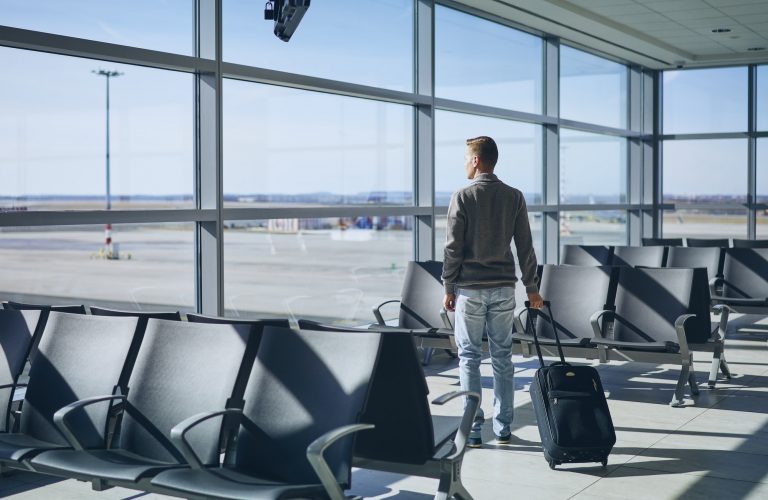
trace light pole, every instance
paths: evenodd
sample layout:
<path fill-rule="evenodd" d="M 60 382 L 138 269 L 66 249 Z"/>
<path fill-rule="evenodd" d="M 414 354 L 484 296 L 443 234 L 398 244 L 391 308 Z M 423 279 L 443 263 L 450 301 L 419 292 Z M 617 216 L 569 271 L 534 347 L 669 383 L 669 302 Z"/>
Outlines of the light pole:
<path fill-rule="evenodd" d="M 110 78 L 124 75 L 120 72 L 100 69 L 91 71 L 95 74 L 106 77 L 106 209 L 111 211 L 111 193 L 110 170 Z M 105 227 L 105 255 L 109 260 L 118 256 L 113 254 L 111 232 L 112 228 L 111 223 L 107 223 Z"/>

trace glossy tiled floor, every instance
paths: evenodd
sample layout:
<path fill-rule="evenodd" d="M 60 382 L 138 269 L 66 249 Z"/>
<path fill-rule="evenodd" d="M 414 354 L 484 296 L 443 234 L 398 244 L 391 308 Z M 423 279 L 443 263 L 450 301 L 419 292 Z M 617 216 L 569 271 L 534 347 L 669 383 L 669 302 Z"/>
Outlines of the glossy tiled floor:
<path fill-rule="evenodd" d="M 483 431 L 487 442 L 481 449 L 468 450 L 462 471 L 465 484 L 476 500 L 524 498 L 539 499 L 699 499 L 768 499 L 768 336 L 734 335 L 728 342 L 726 351 L 734 379 L 719 381 L 717 390 L 708 390 L 705 384 L 709 363 L 705 354 L 696 353 L 696 368 L 702 391 L 695 401 L 689 398 L 685 408 L 672 408 L 668 406 L 677 376 L 675 366 L 610 364 L 599 367 L 617 432 L 618 440 L 606 469 L 596 465 L 565 465 L 551 472 L 542 456 L 538 434 L 527 390 L 537 363 L 532 360 L 516 357 L 516 410 L 512 444 L 495 445 L 489 421 Z M 88 484 L 69 480 L 62 481 L 30 473 L 17 472 L 0 479 L 0 496 L 9 498 L 96 499 L 161 498 L 119 488 L 93 493 Z M 360 470 L 353 473 L 353 493 L 367 497 L 425 500 L 434 496 L 437 480 Z M 432 397 L 455 389 L 459 383 L 456 362 L 445 356 L 436 356 L 427 372 Z M 484 378 L 483 407 L 490 414 L 492 380 L 489 361 L 482 366 Z M 433 408 L 436 413 L 457 414 L 460 403 Z"/>

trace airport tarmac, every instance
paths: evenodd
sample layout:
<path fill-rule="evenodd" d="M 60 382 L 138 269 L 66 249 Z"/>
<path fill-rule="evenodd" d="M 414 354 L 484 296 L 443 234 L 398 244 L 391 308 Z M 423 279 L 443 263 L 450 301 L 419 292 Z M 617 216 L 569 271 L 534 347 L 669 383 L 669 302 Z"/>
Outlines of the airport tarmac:
<path fill-rule="evenodd" d="M 277 233 L 251 229 L 224 230 L 224 298 L 227 315 L 244 317 L 293 316 L 345 324 L 367 323 L 373 320 L 371 308 L 383 301 L 399 297 L 405 268 L 413 253 L 412 232 L 399 230 L 326 230 Z M 49 230 L 42 228 L 19 231 L 0 231 L 0 256 L 4 268 L 0 276 L 0 299 L 42 303 L 81 303 L 126 309 L 194 311 L 195 298 L 194 235 L 191 224 L 115 226 L 112 233 L 122 258 L 118 260 L 104 260 L 97 255 L 104 244 L 104 226 L 94 226 Z M 592 244 L 622 244 L 625 240 L 626 225 L 618 223 L 569 220 L 567 234 L 562 234 L 561 243 Z M 664 235 L 711 237 L 740 235 L 741 224 L 679 224 L 666 230 Z M 436 254 L 441 259 L 444 230 L 437 220 Z M 532 227 L 535 235 L 540 234 L 540 227 L 534 220 Z M 397 306 L 391 306 L 391 317 L 397 314 Z"/>

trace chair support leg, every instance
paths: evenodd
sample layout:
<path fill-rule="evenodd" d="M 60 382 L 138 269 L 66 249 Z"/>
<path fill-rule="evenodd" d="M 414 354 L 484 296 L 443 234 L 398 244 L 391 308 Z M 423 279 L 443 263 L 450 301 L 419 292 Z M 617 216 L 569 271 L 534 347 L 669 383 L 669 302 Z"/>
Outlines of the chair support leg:
<path fill-rule="evenodd" d="M 728 366 L 724 353 L 722 353 L 720 360 L 720 369 L 723 374 L 726 378 L 730 380 L 732 377 L 731 373 Z"/>
<path fill-rule="evenodd" d="M 434 348 L 429 347 L 425 347 L 424 350 L 424 354 L 422 364 L 425 366 L 429 365 L 430 361 L 433 354 Z"/>
<path fill-rule="evenodd" d="M 709 377 L 708 382 L 708 387 L 711 389 L 715 388 L 717 377 L 718 371 L 721 366 L 723 353 L 721 347 L 717 346 L 714 351 L 710 369 Z"/>
<path fill-rule="evenodd" d="M 670 404 L 673 407 L 679 407 L 683 406 L 684 400 L 684 390 L 689 378 L 688 375 L 689 375 L 690 367 L 687 365 L 683 365 L 676 385 L 675 392 L 671 401 Z"/>
<path fill-rule="evenodd" d="M 696 379 L 695 372 L 691 369 L 688 376 L 688 381 L 690 386 L 691 392 L 694 396 L 699 394 L 699 388 Z"/>
<path fill-rule="evenodd" d="M 462 500 L 473 500 L 473 498 L 466 489 L 461 481 L 461 470 L 463 455 L 453 459 L 446 459 L 441 461 L 441 471 L 438 490 L 433 500 L 447 500 L 455 498 Z"/>
<path fill-rule="evenodd" d="M 105 480 L 95 478 L 91 480 L 92 485 L 92 489 L 95 491 L 104 491 L 113 487 L 113 486 L 109 485 Z"/>

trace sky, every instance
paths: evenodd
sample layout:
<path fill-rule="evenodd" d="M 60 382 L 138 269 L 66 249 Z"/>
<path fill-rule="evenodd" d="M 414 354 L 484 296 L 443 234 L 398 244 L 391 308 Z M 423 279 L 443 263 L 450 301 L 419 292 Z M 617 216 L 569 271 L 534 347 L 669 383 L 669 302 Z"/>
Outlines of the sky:
<path fill-rule="evenodd" d="M 185 74 L 0 47 L 0 177 L 0 196 L 50 195 L 99 196 L 105 192 L 105 78 L 91 73 L 102 68 L 124 73 L 111 81 L 112 195 L 193 195 L 193 77 Z M 224 194 L 294 194 L 324 192 L 352 195 L 361 192 L 399 192 L 413 189 L 413 107 L 235 81 L 224 84 Z M 403 91 L 413 91 L 412 0 L 325 0 L 313 3 L 289 44 L 273 36 L 271 23 L 263 20 L 263 1 L 224 0 L 224 59 L 228 61 Z M 443 7 L 436 8 L 436 96 L 534 113 L 541 112 L 541 39 Z M 193 1 L 189 0 L 0 0 L 0 24 L 188 55 L 192 55 Z M 527 193 L 534 204 L 542 192 L 541 126 L 439 111 L 435 115 L 436 191 L 449 193 L 467 183 L 463 171 L 464 139 L 480 135 L 495 136 L 500 146 L 499 177 Z M 746 130 L 746 68 L 667 72 L 664 77 L 664 132 L 678 133 Z M 744 195 L 746 188 L 746 140 L 668 142 L 663 149 L 665 191 L 677 195 Z M 627 120 L 619 105 L 626 100 L 624 68 L 617 64 L 565 46 L 561 49 L 561 116 L 619 128 Z M 561 202 L 589 200 L 617 202 L 626 194 L 626 178 L 621 164 L 627 150 L 622 140 L 565 130 L 561 136 Z M 760 139 L 758 150 L 758 185 L 768 195 L 768 140 Z M 768 131 L 768 99 L 759 100 L 759 126 Z M 759 95 L 768 95 L 768 68 L 759 69 Z"/>

